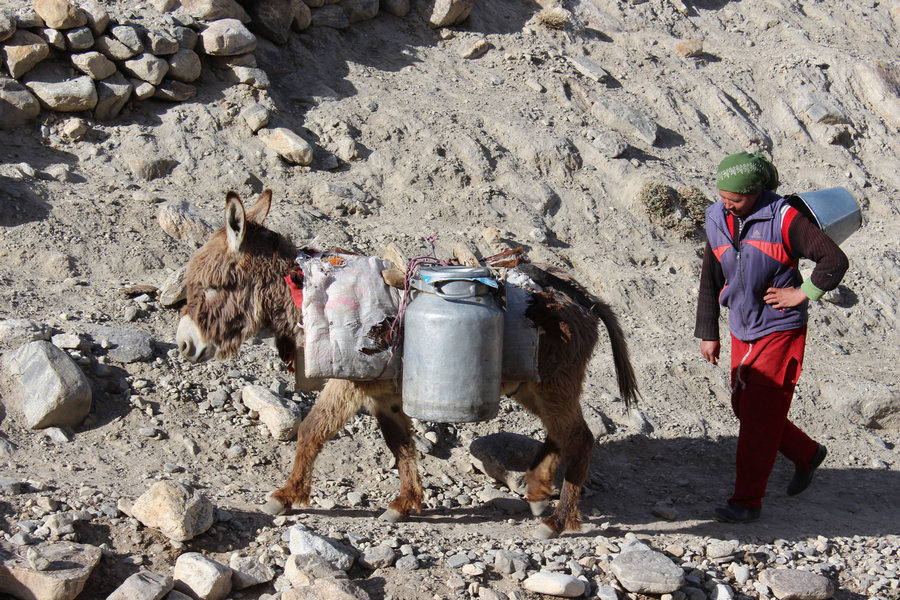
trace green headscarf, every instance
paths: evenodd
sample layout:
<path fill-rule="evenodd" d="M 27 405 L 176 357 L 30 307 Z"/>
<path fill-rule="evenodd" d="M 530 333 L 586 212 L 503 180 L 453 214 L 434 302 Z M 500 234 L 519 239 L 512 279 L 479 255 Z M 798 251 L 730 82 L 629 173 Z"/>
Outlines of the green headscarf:
<path fill-rule="evenodd" d="M 742 152 L 726 156 L 718 166 L 717 175 L 717 189 L 740 194 L 749 194 L 765 190 L 775 191 L 779 184 L 778 172 L 774 165 L 764 156 L 760 153 L 751 154 L 746 152 Z"/>

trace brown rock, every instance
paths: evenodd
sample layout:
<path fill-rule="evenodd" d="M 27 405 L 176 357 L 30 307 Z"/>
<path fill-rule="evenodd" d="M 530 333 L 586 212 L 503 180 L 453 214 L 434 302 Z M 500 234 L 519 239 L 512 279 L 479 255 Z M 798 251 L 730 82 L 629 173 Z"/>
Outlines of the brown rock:
<path fill-rule="evenodd" d="M 308 5 L 301 0 L 290 0 L 293 13 L 293 19 L 291 25 L 292 29 L 296 31 L 302 31 L 309 27 L 311 23 L 311 12 Z"/>
<path fill-rule="evenodd" d="M 702 55 L 703 51 L 703 46 L 701 40 L 681 40 L 675 44 L 674 48 L 677 54 L 683 57 L 696 57 Z"/>
<path fill-rule="evenodd" d="M 36 14 L 41 17 L 46 25 L 51 28 L 58 29 L 66 29 L 84 26 L 88 20 L 85 12 L 67 0 L 33 0 L 32 5 Z"/>
<path fill-rule="evenodd" d="M 48 56 L 50 49 L 46 42 L 40 37 L 33 33 L 23 30 L 17 30 L 3 45 L 2 50 L 3 56 L 10 74 L 14 78 L 19 78 Z"/>

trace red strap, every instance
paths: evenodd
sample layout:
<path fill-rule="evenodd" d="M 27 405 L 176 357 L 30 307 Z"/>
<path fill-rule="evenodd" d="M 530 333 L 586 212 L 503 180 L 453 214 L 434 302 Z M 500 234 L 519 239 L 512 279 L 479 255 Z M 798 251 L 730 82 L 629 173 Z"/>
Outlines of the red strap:
<path fill-rule="evenodd" d="M 788 233 L 790 225 L 798 213 L 796 208 L 789 206 L 782 216 L 782 220 L 781 231 L 783 243 L 789 254 L 791 253 L 791 248 Z"/>
<path fill-rule="evenodd" d="M 284 277 L 290 290 L 291 296 L 296 306 L 302 308 L 303 300 L 303 291 L 302 287 L 303 279 L 303 272 L 299 268 L 296 272 Z"/>
<path fill-rule="evenodd" d="M 726 220 L 729 232 L 731 237 L 733 241 L 735 236 L 734 227 L 734 217 L 732 213 L 727 213 Z"/>

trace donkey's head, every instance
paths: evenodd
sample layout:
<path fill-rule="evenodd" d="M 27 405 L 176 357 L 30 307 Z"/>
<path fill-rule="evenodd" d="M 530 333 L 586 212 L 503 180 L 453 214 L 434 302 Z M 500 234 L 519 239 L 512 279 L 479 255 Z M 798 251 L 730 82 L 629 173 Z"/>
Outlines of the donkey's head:
<path fill-rule="evenodd" d="M 225 223 L 191 258 L 185 273 L 186 301 L 176 333 L 176 342 L 183 357 L 192 362 L 202 362 L 215 357 L 226 358 L 234 354 L 243 342 L 261 328 L 267 327 L 278 337 L 287 338 L 299 318 L 294 314 L 286 314 L 292 310 L 289 290 L 283 279 L 297 254 L 289 240 L 267 229 L 262 224 L 271 206 L 271 190 L 265 190 L 252 207 L 246 210 L 237 193 L 229 191 L 226 198 Z M 278 342 L 293 348 L 293 339 Z"/>

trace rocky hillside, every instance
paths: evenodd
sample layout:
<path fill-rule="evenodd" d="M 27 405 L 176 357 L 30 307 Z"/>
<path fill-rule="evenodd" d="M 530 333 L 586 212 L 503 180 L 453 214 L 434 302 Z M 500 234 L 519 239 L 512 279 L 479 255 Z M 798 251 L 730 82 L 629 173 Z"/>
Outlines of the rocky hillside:
<path fill-rule="evenodd" d="M 895 375 L 900 282 L 900 61 L 900 6 L 894 2 L 667 0 L 528 2 L 258 0 L 0 1 L 0 395 L 0 597 L 106 598 L 130 576 L 144 574 L 121 589 L 118 598 L 170 597 L 236 598 L 539 598 L 541 593 L 638 598 L 788 597 L 787 586 L 802 586 L 807 597 L 898 598 L 900 393 Z M 277 405 L 294 418 L 307 413 L 316 395 L 297 392 L 264 334 L 228 362 L 188 365 L 174 348 L 180 270 L 207 235 L 222 223 L 225 193 L 234 189 L 247 201 L 268 187 L 275 195 L 267 225 L 301 243 L 380 255 L 391 241 L 411 257 L 432 251 L 446 259 L 461 241 L 487 257 L 501 244 L 523 246 L 532 260 L 563 266 L 614 307 L 626 331 L 643 396 L 638 412 L 623 411 L 605 338 L 591 364 L 582 402 L 597 439 L 582 504 L 584 530 L 549 542 L 530 539 L 535 522 L 522 501 L 509 455 L 493 457 L 513 474 L 491 473 L 469 445 L 506 431 L 526 451 L 542 434 L 539 421 L 509 402 L 496 420 L 474 424 L 416 424 L 427 500 L 422 516 L 398 525 L 374 519 L 396 492 L 397 476 L 373 419 L 359 414 L 317 460 L 314 507 L 275 519 L 258 510 L 268 492 L 284 483 L 294 450 L 264 408 Z M 695 209 L 714 200 L 714 170 L 722 155 L 760 149 L 779 167 L 782 195 L 844 186 L 862 206 L 863 227 L 842 244 L 852 266 L 838 290 L 812 308 L 806 358 L 791 417 L 830 451 L 810 491 L 794 499 L 783 493 L 793 466 L 779 458 L 760 522 L 740 527 L 715 523 L 710 516 L 731 490 L 737 425 L 728 403 L 728 369 L 703 362 L 692 334 L 702 240 Z M 48 405 L 60 384 L 71 401 L 58 410 Z"/>

